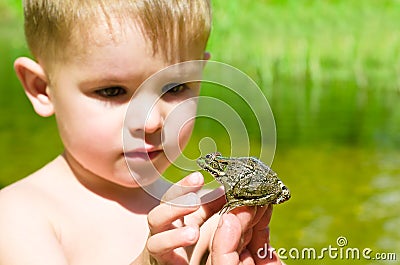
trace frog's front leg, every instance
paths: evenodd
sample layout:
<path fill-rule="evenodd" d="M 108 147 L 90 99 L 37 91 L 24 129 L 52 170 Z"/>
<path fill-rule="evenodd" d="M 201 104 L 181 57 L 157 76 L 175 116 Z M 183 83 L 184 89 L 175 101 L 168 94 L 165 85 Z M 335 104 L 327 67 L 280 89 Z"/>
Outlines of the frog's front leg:
<path fill-rule="evenodd" d="M 225 190 L 225 195 L 227 203 L 223 206 L 219 213 L 220 214 L 222 214 L 230 211 L 231 209 L 230 204 L 232 203 L 230 202 L 236 201 L 235 197 L 234 196 L 233 189 L 227 189 L 229 190 Z"/>
<path fill-rule="evenodd" d="M 220 212 L 220 214 L 222 214 L 230 211 L 234 209 L 235 208 L 242 206 L 261 206 L 268 205 L 270 202 L 273 195 L 267 195 L 269 196 L 259 198 L 245 199 L 234 199 L 230 201 L 226 204 L 224 206 Z"/>

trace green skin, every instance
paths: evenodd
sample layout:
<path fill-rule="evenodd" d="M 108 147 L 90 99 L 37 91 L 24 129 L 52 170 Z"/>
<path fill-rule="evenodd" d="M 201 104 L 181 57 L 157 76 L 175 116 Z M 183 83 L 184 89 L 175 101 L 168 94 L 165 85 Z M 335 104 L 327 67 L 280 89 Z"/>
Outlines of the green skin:
<path fill-rule="evenodd" d="M 224 186 L 227 202 L 220 212 L 222 214 L 240 206 L 261 206 L 269 204 L 280 204 L 287 200 L 291 197 L 290 192 L 273 170 L 256 158 L 252 157 L 243 157 L 231 158 L 223 157 L 219 152 L 211 153 L 199 158 L 197 162 L 200 167 L 211 174 L 216 180 Z"/>

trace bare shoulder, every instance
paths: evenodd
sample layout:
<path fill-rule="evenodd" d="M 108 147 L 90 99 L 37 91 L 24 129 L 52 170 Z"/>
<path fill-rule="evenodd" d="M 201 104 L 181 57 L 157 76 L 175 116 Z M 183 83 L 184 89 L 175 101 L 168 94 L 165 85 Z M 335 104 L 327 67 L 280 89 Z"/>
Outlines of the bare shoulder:
<path fill-rule="evenodd" d="M 0 264 L 66 264 L 59 242 L 49 219 L 47 208 L 52 207 L 52 203 L 48 193 L 46 193 L 46 186 L 43 187 L 41 182 L 45 179 L 44 173 L 53 166 L 49 165 L 50 168 L 45 167 L 37 172 L 11 185 L 0 190 L 0 235 Z M 42 252 L 50 251 L 50 255 Z"/>
<path fill-rule="evenodd" d="M 25 227 L 37 225 L 38 219 L 44 219 L 39 200 L 45 201 L 44 200 L 35 188 L 30 181 L 24 179 L 0 190 L 0 232 L 2 235 L 10 233 L 11 234 Z M 2 238 L 1 236 L 0 243 Z"/>
<path fill-rule="evenodd" d="M 41 177 L 40 176 L 45 169 L 42 169 L 29 176 L 0 190 L 0 209 L 1 209 L 4 214 L 3 210 L 11 211 L 9 213 L 13 215 L 26 213 L 28 211 L 32 211 L 35 206 L 37 201 L 42 195 L 42 189 L 40 182 Z M 3 214 L 0 217 L 2 219 L 6 216 Z"/>
<path fill-rule="evenodd" d="M 61 165 L 60 159 L 56 159 L 32 174 L 0 190 L 0 209 L 11 210 L 13 214 L 22 214 L 33 211 L 40 210 L 36 208 L 51 203 L 50 197 L 51 197 L 53 185 L 52 183 L 57 181 L 56 175 L 60 175 L 60 171 Z"/>
<path fill-rule="evenodd" d="M 57 202 L 55 194 L 60 193 L 60 186 L 64 185 L 61 176 L 65 170 L 63 167 L 62 159 L 58 158 L 29 176 L 0 190 L 0 229 L 4 229 L 4 227 L 17 226 L 27 226 L 40 221 L 49 223 L 45 219 L 50 218 L 49 214 L 56 206 Z"/>

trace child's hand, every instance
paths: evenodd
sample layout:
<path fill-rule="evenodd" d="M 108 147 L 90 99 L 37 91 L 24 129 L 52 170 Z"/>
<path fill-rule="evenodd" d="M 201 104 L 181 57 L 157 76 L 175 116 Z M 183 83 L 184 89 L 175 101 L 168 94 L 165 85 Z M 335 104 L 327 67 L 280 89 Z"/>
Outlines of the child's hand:
<path fill-rule="evenodd" d="M 265 251 L 265 247 L 269 245 L 269 230 L 268 226 L 272 215 L 272 205 L 265 207 L 243 207 L 232 210 L 230 213 L 222 215 L 215 233 L 211 248 L 211 252 L 207 264 L 282 264 L 274 251 L 270 255 L 264 255 Z M 262 257 L 258 256 L 262 247 Z"/>
<path fill-rule="evenodd" d="M 200 198 L 194 192 L 199 191 L 204 183 L 204 179 L 200 173 L 193 173 L 182 180 L 167 191 L 163 198 L 163 203 L 153 209 L 148 215 L 148 222 L 150 230 L 150 235 L 147 242 L 145 252 L 140 258 L 144 264 L 188 264 L 193 250 L 193 246 L 197 243 L 200 235 L 200 231 L 199 227 L 211 216 L 221 208 L 224 203 L 224 199 L 216 201 L 200 206 Z M 174 204 L 169 202 L 180 202 Z"/>

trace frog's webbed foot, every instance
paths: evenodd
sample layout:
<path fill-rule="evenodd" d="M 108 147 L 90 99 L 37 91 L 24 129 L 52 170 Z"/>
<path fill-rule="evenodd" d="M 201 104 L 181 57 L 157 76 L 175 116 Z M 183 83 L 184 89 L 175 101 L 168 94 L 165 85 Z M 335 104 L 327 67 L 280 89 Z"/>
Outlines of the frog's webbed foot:
<path fill-rule="evenodd" d="M 229 201 L 228 204 L 227 202 L 219 212 L 219 215 L 221 215 L 225 213 L 227 213 L 234 208 L 231 208 Z"/>
<path fill-rule="evenodd" d="M 267 199 L 270 197 L 265 197 L 267 198 L 263 198 L 244 200 L 236 200 L 238 199 L 232 200 L 227 202 L 220 211 L 219 214 L 221 215 L 225 213 L 229 212 L 235 208 L 242 206 L 262 206 L 270 204 L 269 200 Z"/>
<path fill-rule="evenodd" d="M 221 215 L 225 213 L 227 213 L 229 212 L 235 208 L 242 206 L 244 206 L 243 202 L 239 200 L 233 200 L 235 201 L 231 201 L 227 202 L 219 212 L 220 216 Z"/>

